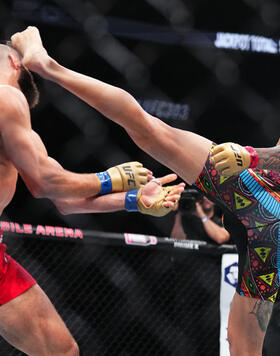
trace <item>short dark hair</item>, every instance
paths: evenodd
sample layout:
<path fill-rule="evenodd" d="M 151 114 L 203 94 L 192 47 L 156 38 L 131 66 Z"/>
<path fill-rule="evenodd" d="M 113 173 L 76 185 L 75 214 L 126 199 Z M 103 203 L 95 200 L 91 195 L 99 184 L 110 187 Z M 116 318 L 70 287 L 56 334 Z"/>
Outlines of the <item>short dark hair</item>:
<path fill-rule="evenodd" d="M 30 108 L 31 109 L 35 107 L 38 104 L 40 95 L 38 88 L 34 80 L 34 78 L 31 72 L 23 65 L 21 67 L 21 72 L 18 81 L 19 86 L 22 92 L 25 96 L 27 101 Z"/>
<path fill-rule="evenodd" d="M 39 100 L 39 91 L 33 77 L 32 73 L 23 65 L 21 65 L 21 70 L 20 75 L 18 79 L 18 82 L 20 89 L 25 96 L 27 101 L 30 108 L 30 109 L 35 107 L 38 104 Z M 12 50 L 16 51 L 20 58 L 22 57 L 20 53 L 13 47 L 11 41 L 1 41 L 0 39 L 0 43 L 1 43 L 11 48 Z"/>

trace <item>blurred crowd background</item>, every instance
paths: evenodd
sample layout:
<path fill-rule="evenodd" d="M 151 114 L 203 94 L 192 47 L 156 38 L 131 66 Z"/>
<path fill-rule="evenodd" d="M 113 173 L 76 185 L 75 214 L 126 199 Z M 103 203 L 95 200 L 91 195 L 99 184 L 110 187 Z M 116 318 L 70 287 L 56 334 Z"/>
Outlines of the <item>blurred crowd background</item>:
<path fill-rule="evenodd" d="M 90 0 L 0 0 L 0 40 L 9 39 L 12 34 L 34 24 L 39 28 L 45 47 L 52 56 L 67 67 L 121 87 L 130 92 L 146 110 L 169 124 L 179 128 L 192 130 L 217 142 L 232 141 L 258 147 L 275 145 L 280 132 L 279 75 L 280 3 L 269 0 L 207 1 L 197 0 Z M 32 125 L 42 138 L 50 155 L 56 159 L 67 169 L 78 172 L 97 172 L 126 161 L 139 160 L 157 176 L 169 173 L 167 169 L 140 150 L 122 129 L 108 120 L 61 88 L 36 76 L 41 95 L 40 105 L 32 112 Z M 33 199 L 20 180 L 15 197 L 1 218 L 26 223 L 76 227 L 111 232 L 130 232 L 170 236 L 175 218 L 175 212 L 164 218 L 154 218 L 134 213 L 92 214 L 61 216 L 47 199 Z"/>

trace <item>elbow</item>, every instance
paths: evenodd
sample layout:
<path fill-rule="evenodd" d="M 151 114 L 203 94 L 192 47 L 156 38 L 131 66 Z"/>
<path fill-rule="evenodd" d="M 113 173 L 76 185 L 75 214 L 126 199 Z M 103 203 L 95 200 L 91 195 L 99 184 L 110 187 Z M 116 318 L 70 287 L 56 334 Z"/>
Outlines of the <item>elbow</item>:
<path fill-rule="evenodd" d="M 33 186 L 29 188 L 30 193 L 31 193 L 34 198 L 43 198 L 45 197 L 43 189 L 38 185 L 31 185 Z"/>
<path fill-rule="evenodd" d="M 228 234 L 222 233 L 221 234 L 217 234 L 216 237 L 216 242 L 219 244 L 223 244 L 227 242 L 228 242 L 228 241 L 230 237 Z"/>
<path fill-rule="evenodd" d="M 67 201 L 56 200 L 52 200 L 56 208 L 62 216 L 63 215 L 68 215 L 72 213 L 71 209 L 69 209 L 69 204 L 67 204 Z"/>
<path fill-rule="evenodd" d="M 56 204 L 56 207 L 60 214 L 66 216 L 64 215 L 69 215 L 70 213 L 68 210 L 63 207 L 57 206 Z"/>
<path fill-rule="evenodd" d="M 58 209 L 59 213 L 62 215 L 67 216 L 65 215 L 69 215 L 72 213 L 68 211 L 63 209 Z"/>
<path fill-rule="evenodd" d="M 32 175 L 30 174 L 26 174 L 26 172 L 20 172 L 21 176 L 23 179 L 27 188 L 34 198 L 52 198 L 48 196 L 48 183 L 46 179 L 39 173 L 41 172 L 36 172 Z"/>
<path fill-rule="evenodd" d="M 36 198 L 51 198 L 49 194 L 49 191 L 47 186 L 44 182 L 40 182 L 38 183 L 34 183 L 30 185 L 29 186 L 29 190 L 33 197 Z"/>
<path fill-rule="evenodd" d="M 33 197 L 38 198 L 46 198 L 53 199 L 58 198 L 59 189 L 58 189 L 61 184 L 60 173 L 60 169 L 55 167 L 46 167 L 46 163 L 42 162 L 38 162 L 38 168 L 34 172 L 30 173 L 30 172 L 26 173 L 25 171 L 20 173 L 26 185 Z"/>

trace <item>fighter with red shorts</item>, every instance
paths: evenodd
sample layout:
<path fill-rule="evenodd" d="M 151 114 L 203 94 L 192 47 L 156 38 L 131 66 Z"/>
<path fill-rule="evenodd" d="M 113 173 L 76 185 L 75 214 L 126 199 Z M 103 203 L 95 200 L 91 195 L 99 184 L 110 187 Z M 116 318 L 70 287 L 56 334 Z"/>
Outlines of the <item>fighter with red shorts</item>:
<path fill-rule="evenodd" d="M 0 229 L 0 306 L 8 302 L 26 291 L 30 288 L 37 283 L 33 277 L 20 265 L 10 256 L 6 252 L 7 247 L 2 241 L 3 237 L 3 233 Z"/>
<path fill-rule="evenodd" d="M 148 178 L 152 179 L 152 173 L 146 169 L 138 162 L 131 162 L 113 167 L 104 172 L 96 173 L 77 173 L 66 170 L 54 159 L 49 156 L 47 150 L 40 137 L 32 128 L 30 114 L 30 109 L 38 103 L 39 93 L 31 74 L 23 64 L 21 55 L 13 46 L 0 44 L 0 182 L 0 215 L 11 201 L 15 193 L 18 176 L 19 174 L 31 194 L 36 198 L 48 198 L 60 207 L 63 213 L 68 210 L 67 205 L 71 205 L 72 212 L 111 212 L 126 209 L 154 215 L 165 214 L 174 206 L 183 188 L 183 184 L 171 187 L 161 187 L 162 183 L 170 182 L 177 178 L 174 174 L 169 175 L 153 182 L 147 184 Z M 0 241 L 0 335 L 16 348 L 30 356 L 79 356 L 79 347 L 47 296 L 33 278 L 6 253 L 6 246 Z M 13 36 L 12 43 L 15 39 L 19 36 Z"/>

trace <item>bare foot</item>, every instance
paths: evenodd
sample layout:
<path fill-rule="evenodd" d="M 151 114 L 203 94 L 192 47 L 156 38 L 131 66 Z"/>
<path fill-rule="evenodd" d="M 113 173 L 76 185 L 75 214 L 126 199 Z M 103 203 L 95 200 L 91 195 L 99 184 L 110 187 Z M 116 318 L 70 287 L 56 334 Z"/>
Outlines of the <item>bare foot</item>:
<path fill-rule="evenodd" d="M 32 26 L 28 26 L 26 30 L 16 33 L 11 37 L 11 41 L 12 45 L 22 56 L 22 63 L 25 67 L 34 72 L 38 73 L 40 76 L 45 77 L 46 75 L 46 68 L 49 66 L 51 59 L 43 46 L 41 39 L 40 34 L 37 28 Z"/>

